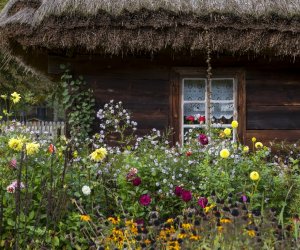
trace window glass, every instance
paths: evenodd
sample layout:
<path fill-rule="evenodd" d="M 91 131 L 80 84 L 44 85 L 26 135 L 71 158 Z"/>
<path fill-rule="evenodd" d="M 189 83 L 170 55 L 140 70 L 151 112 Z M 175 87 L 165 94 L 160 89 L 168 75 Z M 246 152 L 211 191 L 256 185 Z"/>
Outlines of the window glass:
<path fill-rule="evenodd" d="M 203 117 L 205 117 L 205 103 L 185 103 L 184 106 L 184 124 L 200 124 L 201 120 L 203 120 Z"/>
<path fill-rule="evenodd" d="M 233 80 L 231 79 L 213 79 L 211 82 L 211 99 L 214 100 L 233 100 Z"/>
<path fill-rule="evenodd" d="M 187 101 L 204 101 L 205 99 L 205 80 L 197 79 L 196 80 L 192 79 L 188 79 L 184 80 L 184 100 Z"/>
<path fill-rule="evenodd" d="M 212 122 L 213 124 L 217 123 L 222 124 L 230 124 L 233 119 L 234 107 L 233 103 L 213 103 L 211 104 Z"/>

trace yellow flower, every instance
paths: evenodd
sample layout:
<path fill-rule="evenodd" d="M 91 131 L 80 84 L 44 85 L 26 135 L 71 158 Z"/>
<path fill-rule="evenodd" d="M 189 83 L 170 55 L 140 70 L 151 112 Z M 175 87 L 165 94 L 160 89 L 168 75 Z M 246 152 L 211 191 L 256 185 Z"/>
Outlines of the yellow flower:
<path fill-rule="evenodd" d="M 250 173 L 250 179 L 254 181 L 257 181 L 260 177 L 258 172 L 254 171 Z"/>
<path fill-rule="evenodd" d="M 27 143 L 26 146 L 26 151 L 27 155 L 32 155 L 38 152 L 39 150 L 40 144 L 38 143 L 34 143 L 34 142 L 32 143 Z"/>
<path fill-rule="evenodd" d="M 151 241 L 149 239 L 145 239 L 147 240 L 144 240 L 144 243 L 147 245 L 151 244 Z"/>
<path fill-rule="evenodd" d="M 8 146 L 12 149 L 16 151 L 21 151 L 23 146 L 23 140 L 21 139 L 11 138 L 8 142 Z"/>
<path fill-rule="evenodd" d="M 256 138 L 254 137 L 252 137 L 252 142 L 255 143 L 256 142 Z"/>
<path fill-rule="evenodd" d="M 171 218 L 170 218 L 166 221 L 167 224 L 171 224 L 175 221 Z"/>
<path fill-rule="evenodd" d="M 263 146 L 264 145 L 260 142 L 256 142 L 255 144 L 255 148 L 258 149 L 262 148 Z"/>
<path fill-rule="evenodd" d="M 189 239 L 191 240 L 195 240 L 196 241 L 200 239 L 201 237 L 198 235 L 191 235 Z"/>
<path fill-rule="evenodd" d="M 13 92 L 11 95 L 11 99 L 14 104 L 18 103 L 19 102 L 21 98 L 20 94 L 16 93 L 18 92 Z"/>
<path fill-rule="evenodd" d="M 230 153 L 228 149 L 222 149 L 220 152 L 220 156 L 225 159 L 229 157 L 230 155 Z"/>
<path fill-rule="evenodd" d="M 231 223 L 232 221 L 231 220 L 227 218 L 224 218 L 220 220 L 220 223 L 226 224 L 227 223 Z"/>
<path fill-rule="evenodd" d="M 182 228 L 186 230 L 190 230 L 192 227 L 192 225 L 188 223 L 183 223 L 182 226 Z"/>
<path fill-rule="evenodd" d="M 174 241 L 168 241 L 167 243 L 166 250 L 180 250 L 181 248 L 180 243 L 176 240 Z"/>
<path fill-rule="evenodd" d="M 224 133 L 226 136 L 230 136 L 231 134 L 231 129 L 229 128 L 225 128 L 224 131 Z"/>
<path fill-rule="evenodd" d="M 206 206 L 203 210 L 206 212 L 204 213 L 208 213 L 211 209 L 215 207 L 215 205 L 213 204 L 209 206 Z"/>
<path fill-rule="evenodd" d="M 247 230 L 248 235 L 253 238 L 254 237 L 256 236 L 256 232 L 253 230 Z"/>
<path fill-rule="evenodd" d="M 87 222 L 87 221 L 91 221 L 91 219 L 89 215 L 81 215 L 80 218 L 81 220 Z"/>
<path fill-rule="evenodd" d="M 187 237 L 187 234 L 183 233 L 179 233 L 177 236 L 178 239 L 183 239 Z"/>
<path fill-rule="evenodd" d="M 7 99 L 7 95 L 5 94 L 4 94 L 0 96 L 2 99 L 6 100 Z"/>
<path fill-rule="evenodd" d="M 234 128 L 234 129 L 238 127 L 238 122 L 235 120 L 233 120 L 231 124 L 232 128 Z"/>
<path fill-rule="evenodd" d="M 73 153 L 73 157 L 76 158 L 78 157 L 78 151 L 76 149 Z"/>
<path fill-rule="evenodd" d="M 249 151 L 249 147 L 248 146 L 244 146 L 243 148 L 243 152 L 246 153 L 250 152 Z"/>
<path fill-rule="evenodd" d="M 113 224 L 115 225 L 120 223 L 120 219 L 117 217 L 118 218 L 110 217 L 109 216 L 108 221 L 109 221 Z"/>
<path fill-rule="evenodd" d="M 100 148 L 98 149 L 97 149 L 93 152 L 90 154 L 91 159 L 97 162 L 101 161 L 105 158 L 107 154 L 107 150 L 104 148 Z"/>

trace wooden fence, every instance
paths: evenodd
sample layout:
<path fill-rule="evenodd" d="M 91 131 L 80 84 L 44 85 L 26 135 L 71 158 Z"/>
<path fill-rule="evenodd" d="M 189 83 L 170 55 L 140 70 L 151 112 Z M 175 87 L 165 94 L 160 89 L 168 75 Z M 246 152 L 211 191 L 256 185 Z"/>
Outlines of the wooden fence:
<path fill-rule="evenodd" d="M 65 135 L 66 133 L 66 131 L 65 122 L 42 121 L 41 121 L 28 121 L 24 122 L 20 122 L 19 124 L 26 129 L 26 130 L 39 135 L 48 136 L 53 138 L 61 135 Z M 5 122 L 0 122 L 0 125 L 9 125 Z M 11 127 L 11 122 L 10 125 Z"/>

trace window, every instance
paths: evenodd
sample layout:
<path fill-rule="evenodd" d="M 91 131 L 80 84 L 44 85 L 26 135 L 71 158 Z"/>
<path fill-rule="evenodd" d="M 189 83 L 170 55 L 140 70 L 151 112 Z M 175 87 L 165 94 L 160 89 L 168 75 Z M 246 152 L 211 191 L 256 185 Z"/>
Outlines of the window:
<path fill-rule="evenodd" d="M 230 127 L 232 120 L 237 120 L 237 86 L 235 78 L 220 77 L 212 78 L 210 85 L 206 78 L 190 78 L 182 78 L 181 97 L 181 135 L 183 135 L 191 128 L 205 128 L 209 124 L 213 127 L 219 127 L 221 128 Z"/>

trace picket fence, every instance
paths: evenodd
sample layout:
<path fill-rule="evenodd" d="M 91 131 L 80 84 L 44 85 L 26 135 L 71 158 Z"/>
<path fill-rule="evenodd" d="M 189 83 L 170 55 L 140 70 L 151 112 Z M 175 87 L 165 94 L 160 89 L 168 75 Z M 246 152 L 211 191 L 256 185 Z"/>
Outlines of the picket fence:
<path fill-rule="evenodd" d="M 23 122 L 19 122 L 20 126 L 24 127 L 26 130 L 38 135 L 48 136 L 53 138 L 58 136 L 65 135 L 66 133 L 66 129 L 65 122 L 44 121 L 43 121 L 27 121 Z M 7 125 L 7 123 L 2 121 L 1 123 L 0 121 L 0 125 Z"/>

